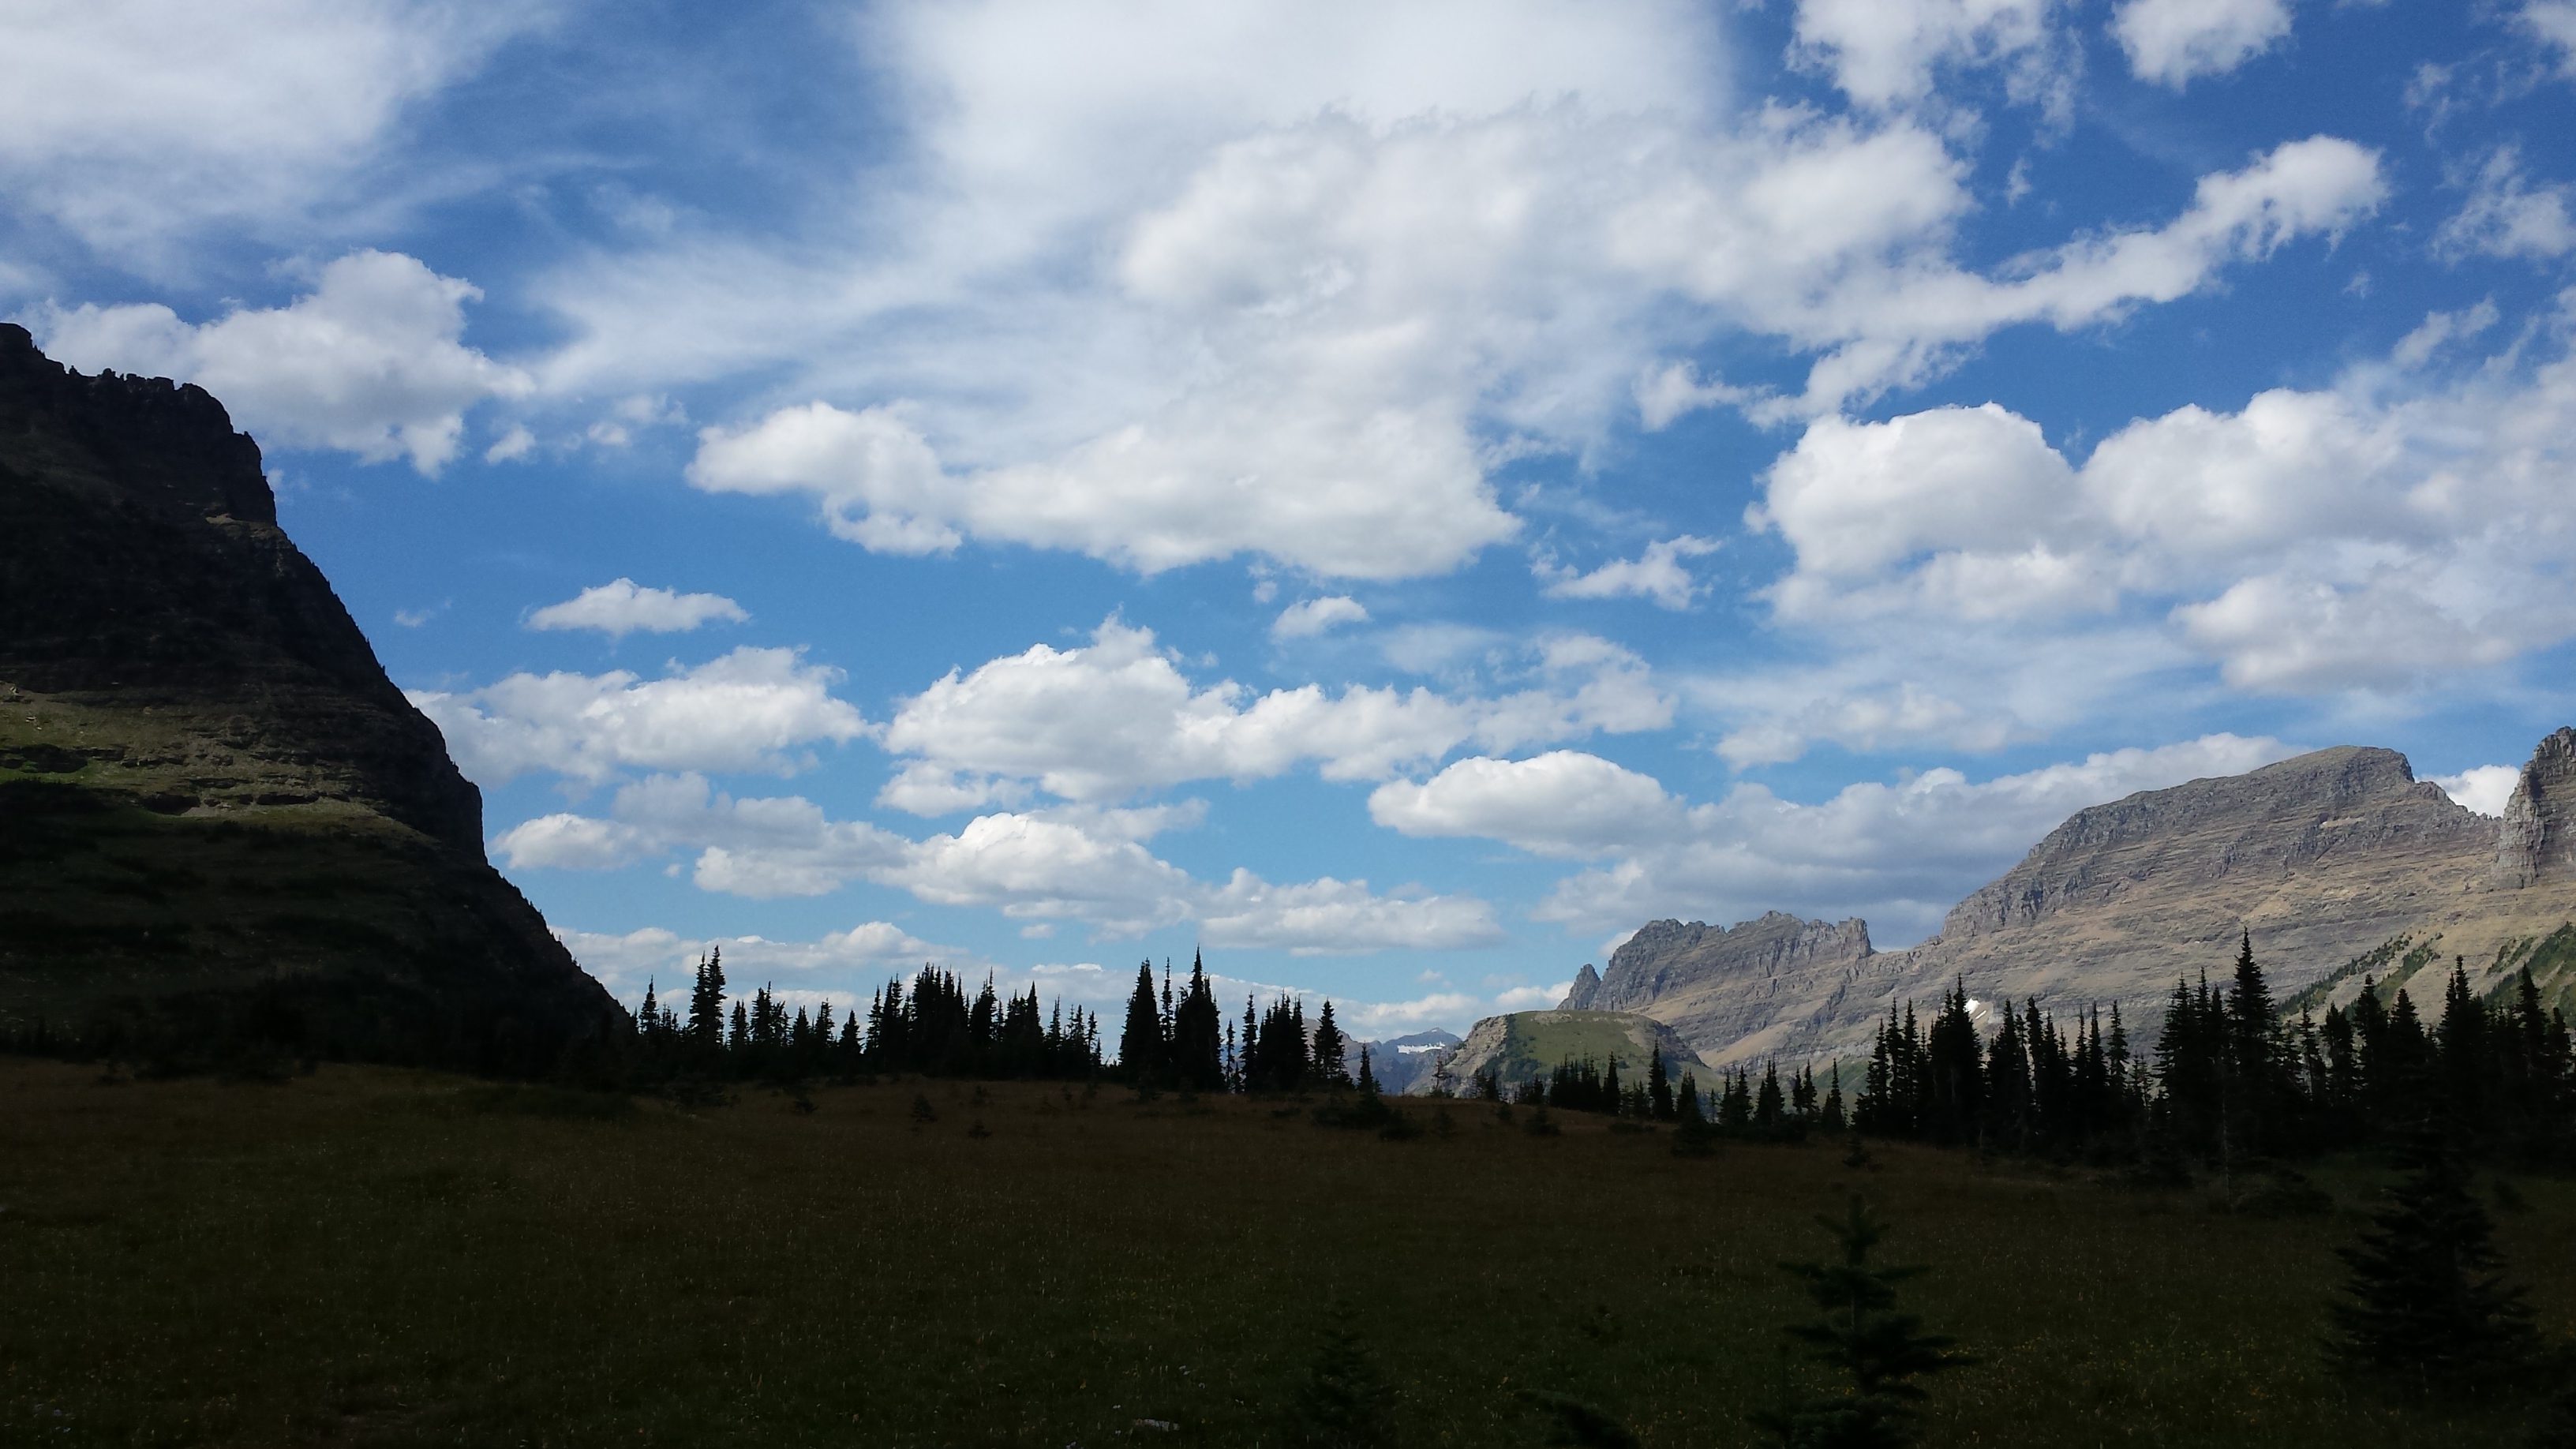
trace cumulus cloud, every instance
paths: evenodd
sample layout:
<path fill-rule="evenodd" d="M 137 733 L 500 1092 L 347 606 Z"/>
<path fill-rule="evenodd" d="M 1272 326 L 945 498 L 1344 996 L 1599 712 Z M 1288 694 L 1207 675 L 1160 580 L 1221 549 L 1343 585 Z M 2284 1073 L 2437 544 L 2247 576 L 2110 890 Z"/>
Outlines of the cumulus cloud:
<path fill-rule="evenodd" d="M 1062 650 L 1043 644 L 942 679 L 899 705 L 881 740 L 888 751 L 914 759 L 880 797 L 882 803 L 929 813 L 981 805 L 1019 782 L 1071 801 L 1102 802 L 1194 779 L 1251 780 L 1276 776 L 1311 760 L 1327 779 L 1370 779 L 1437 758 L 1467 742 L 1501 750 L 1588 734 L 1663 728 L 1673 708 L 1635 653 L 1588 635 L 1555 636 L 1538 642 L 1525 668 L 1538 686 L 1489 696 L 1356 685 L 1335 695 L 1314 684 L 1257 695 L 1233 681 L 1195 686 L 1146 630 L 1112 618 L 1098 627 L 1090 645 Z"/>
<path fill-rule="evenodd" d="M 170 377 L 198 383 L 222 399 L 240 424 L 268 443 L 347 450 L 371 462 L 406 456 L 422 474 L 436 474 L 457 452 L 465 412 L 486 398 L 524 395 L 532 386 L 526 375 L 462 344 L 463 304 L 482 293 L 466 281 L 438 275 L 410 256 L 367 250 L 346 255 L 322 268 L 313 292 L 279 309 L 243 309 L 193 327 L 160 303 L 40 309 L 32 324 L 49 354 L 74 366 Z"/>
<path fill-rule="evenodd" d="M 1571 8 L 1534 1 L 1481 6 L 1461 33 L 1424 47 L 1425 10 L 1229 7 L 1215 20 L 1152 4 L 1084 16 L 1084 68 L 1044 63 L 1026 47 L 1069 22 L 1018 2 L 887 15 L 884 53 L 931 104 L 909 154 L 921 182 L 859 228 L 883 245 L 864 257 L 790 258 L 766 238 L 705 236 L 583 265 L 546 284 L 575 337 L 544 370 L 557 391 L 604 391 L 788 360 L 794 378 L 750 413 L 705 431 L 689 476 L 700 488 L 809 496 L 834 533 L 881 552 L 938 553 L 973 539 L 1085 553 L 1146 574 L 1238 554 L 1257 554 L 1325 576 L 1388 579 L 1445 573 L 1519 532 L 1489 476 L 1500 458 L 1593 449 L 1633 406 L 1652 424 L 1719 400 L 1776 420 L 1810 416 L 1937 375 L 2000 327 L 2085 327 L 2208 286 L 2225 268 L 2366 216 L 2381 194 L 2373 153 L 2328 137 L 2293 143 L 2203 183 L 2182 214 L 2085 235 L 1978 272 L 1960 262 L 1958 229 L 1979 205 L 1947 132 L 1904 111 L 1838 117 L 1785 106 L 1712 107 L 1715 36 L 1696 9 L 1649 3 Z M 1888 7 L 1812 4 L 1800 14 L 1852 76 L 2035 54 L 2046 7 L 2032 1 L 1920 0 L 1907 60 L 1862 64 Z M 1715 338 L 1751 333 L 1815 359 L 1803 390 L 1784 396 L 1728 389 L 1672 362 Z M 1914 81 L 1852 82 L 1895 96 Z"/>
<path fill-rule="evenodd" d="M 1549 580 L 1542 593 L 1553 598 L 1599 599 L 1629 596 L 1646 597 L 1667 610 L 1685 610 L 1699 587 L 1680 559 L 1710 555 L 1722 546 L 1718 541 L 1685 534 L 1671 539 L 1649 543 L 1638 559 L 1612 561 L 1588 573 L 1553 567 L 1544 559 L 1533 566 L 1540 577 Z"/>
<path fill-rule="evenodd" d="M 218 8 L 134 0 L 91 0 L 78 4 L 12 7 L 8 45 L 0 48 L 0 180 L 21 215 L 42 215 L 122 260 L 184 271 L 189 236 L 211 223 L 266 229 L 334 202 L 392 133 L 405 107 L 470 73 L 506 38 L 549 21 L 552 4 L 472 7 L 408 0 L 355 5 L 331 0 L 247 0 Z"/>
<path fill-rule="evenodd" d="M 2443 674 L 2493 665 L 2576 634 L 2576 612 L 2560 586 L 2576 530 L 2562 442 L 2576 427 L 2576 366 L 2566 355 L 2567 318 L 2554 321 L 2555 345 L 2537 355 L 2524 344 L 2454 383 L 2429 383 L 2402 373 L 2492 322 L 2491 308 L 2437 315 L 2396 350 L 2397 368 L 2361 368 L 2332 390 L 2267 390 L 2230 414 L 2191 405 L 2120 428 L 2075 466 L 2028 421 L 1998 406 L 1934 409 L 1873 424 L 1821 419 L 1772 467 L 1754 523 L 1778 530 L 1797 552 L 1797 567 L 1771 590 L 1781 620 L 1827 631 L 1969 619 L 2028 636 L 2131 629 L 2125 614 L 2157 610 L 2176 641 L 2217 662 L 2228 685 L 2277 693 L 2404 689 Z"/>
<path fill-rule="evenodd" d="M 2138 78 L 2180 90 L 2195 76 L 2228 74 L 2289 35 L 2292 19 L 2289 0 L 2125 0 L 2114 13 L 2112 29 Z"/>
<path fill-rule="evenodd" d="M 655 986 L 660 1002 L 686 1015 L 686 988 L 698 961 L 712 951 L 721 951 L 730 988 L 747 995 L 751 984 L 784 972 L 790 985 L 778 994 L 792 1001 L 815 993 L 798 982 L 797 977 L 896 974 L 934 960 L 955 969 L 972 960 L 971 952 L 918 939 L 889 921 L 869 921 L 807 941 L 780 941 L 756 935 L 687 937 L 662 927 L 646 927 L 619 934 L 555 928 L 556 934 L 583 968 L 622 997 L 638 1001 L 646 985 Z M 853 995 L 838 1001 L 844 1009 L 862 1005 Z"/>
<path fill-rule="evenodd" d="M 1586 753 L 1556 752 L 1518 761 L 1459 760 L 1426 782 L 1390 781 L 1370 797 L 1372 818 L 1407 835 L 1492 837 L 1537 855 L 1608 862 L 1565 878 L 1534 914 L 1586 932 L 1668 916 L 1698 917 L 1726 923 L 1771 909 L 1869 917 L 1887 945 L 1931 930 L 1945 907 L 2006 868 L 2068 815 L 2086 806 L 2195 778 L 2238 773 L 2296 752 L 2275 740 L 2220 734 L 2151 750 L 2127 749 L 1977 783 L 1950 769 L 1929 770 L 1894 784 L 1860 782 L 1815 805 L 1783 801 L 1761 784 L 1740 784 L 1719 802 L 1687 804 L 1647 776 Z"/>
<path fill-rule="evenodd" d="M 1272 638 L 1281 640 L 1319 635 L 1341 625 L 1365 622 L 1370 618 L 1367 609 L 1348 596 L 1332 596 L 1301 601 L 1283 610 L 1271 625 Z"/>
<path fill-rule="evenodd" d="M 659 633 L 687 632 L 714 621 L 745 622 L 750 615 L 733 600 L 713 593 L 680 594 L 668 588 L 640 588 L 631 578 L 621 577 L 610 583 L 582 590 L 575 598 L 533 610 L 526 619 L 527 627 L 540 630 L 599 630 L 618 640 L 637 630 Z"/>
<path fill-rule="evenodd" d="M 534 771 L 550 771 L 569 779 L 597 785 L 629 769 L 791 772 L 813 760 L 802 748 L 821 741 L 845 742 L 868 732 L 859 710 L 829 693 L 840 671 L 803 662 L 797 650 L 745 647 L 697 666 L 673 666 L 664 678 L 648 680 L 623 669 L 598 675 L 517 673 L 469 693 L 406 690 L 407 697 L 440 727 L 461 771 L 488 787 Z"/>
<path fill-rule="evenodd" d="M 2492 817 L 2502 816 L 2519 781 L 2520 769 L 2510 765 L 2484 765 L 2470 768 L 2454 775 L 2436 775 L 2426 777 L 2439 786 L 2458 804 L 2477 813 Z"/>
<path fill-rule="evenodd" d="M 734 798 L 691 774 L 653 777 L 619 789 L 607 817 L 555 814 L 526 821 L 497 837 L 493 849 L 512 868 L 611 869 L 685 849 L 696 853 L 691 879 L 701 889 L 757 898 L 824 895 L 857 878 L 900 888 L 934 905 L 986 907 L 1021 921 L 1079 920 L 1107 939 L 1197 920 L 1208 945 L 1285 949 L 1297 954 L 1351 953 L 1393 948 L 1452 949 L 1490 945 L 1504 938 L 1488 902 L 1408 888 L 1374 893 L 1363 879 L 1274 884 L 1239 868 L 1222 885 L 1202 882 L 1144 848 L 1153 834 L 1197 823 L 1204 808 L 1197 803 L 1137 810 L 1077 807 L 980 815 L 958 829 L 914 841 L 860 821 L 835 821 L 803 796 Z"/>

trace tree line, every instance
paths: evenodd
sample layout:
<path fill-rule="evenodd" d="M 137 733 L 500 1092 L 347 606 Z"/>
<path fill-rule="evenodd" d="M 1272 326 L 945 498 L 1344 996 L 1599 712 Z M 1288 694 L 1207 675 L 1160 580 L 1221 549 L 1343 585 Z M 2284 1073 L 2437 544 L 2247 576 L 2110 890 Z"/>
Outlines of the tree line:
<path fill-rule="evenodd" d="M 2227 985 L 2177 981 L 2151 1055 L 2134 1052 L 2117 1007 L 2062 1023 L 2032 1001 L 2000 1004 L 1991 1037 L 1979 1030 L 1963 987 L 1954 985 L 1924 1028 L 1910 1003 L 1879 1026 L 1853 1121 L 1861 1131 L 1886 1137 L 2027 1153 L 2170 1153 L 2218 1160 L 2302 1155 L 2348 1147 L 2396 1144 L 2429 1129 L 2466 1151 L 2532 1160 L 2562 1157 L 2576 1141 L 2576 1060 L 2563 1012 L 2544 1007 L 2532 974 L 2524 967 L 2498 1002 L 2480 1000 L 2457 959 L 2435 1022 L 2429 1025 L 2405 989 L 2386 994 L 2369 976 L 2354 1003 L 2287 1019 L 2274 998 L 2246 935 Z"/>
<path fill-rule="evenodd" d="M 914 1073 L 966 1077 L 1129 1081 L 1142 1086 L 1216 1092 L 1282 1092 L 1374 1086 L 1364 1049 L 1355 1079 L 1349 1060 L 1352 1048 L 1328 998 L 1310 1025 L 1303 999 L 1283 996 L 1263 1008 L 1248 996 L 1239 1025 L 1220 1011 L 1202 959 L 1195 956 L 1187 984 L 1177 991 L 1168 964 L 1158 985 L 1151 962 L 1141 963 L 1113 1058 L 1106 1052 L 1100 1016 L 1058 1001 L 1042 1008 L 1037 988 L 1001 995 L 991 975 L 973 995 L 955 973 L 926 964 L 907 986 L 899 977 L 872 993 L 865 1007 L 789 1007 L 765 984 L 746 998 L 730 995 L 720 947 L 696 963 L 685 1004 L 663 999 L 653 981 L 635 1016 L 640 1076 L 786 1080 Z"/>

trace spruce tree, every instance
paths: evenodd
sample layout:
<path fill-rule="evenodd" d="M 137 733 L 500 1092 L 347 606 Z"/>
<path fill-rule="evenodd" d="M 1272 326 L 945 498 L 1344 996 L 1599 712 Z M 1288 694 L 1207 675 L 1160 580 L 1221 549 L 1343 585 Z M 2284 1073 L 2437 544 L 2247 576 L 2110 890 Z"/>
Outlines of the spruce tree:
<path fill-rule="evenodd" d="M 1658 1046 L 1651 1052 L 1647 1083 L 1647 1098 L 1651 1115 L 1655 1120 L 1672 1120 L 1676 1114 L 1672 1093 L 1661 1052 Z"/>
<path fill-rule="evenodd" d="M 1314 1033 L 1312 1049 L 1314 1068 L 1326 1086 L 1348 1086 L 1350 1082 L 1346 1057 L 1348 1046 L 1347 1039 L 1336 1023 L 1331 1000 L 1325 999 Z"/>
<path fill-rule="evenodd" d="M 2463 1394 L 2528 1374 L 2536 1359 L 2537 1339 L 2520 1289 L 2503 1283 L 2501 1258 L 2491 1244 L 2492 1222 L 2468 1188 L 2457 1157 L 2428 1129 L 2412 1142 L 2412 1170 L 2394 1187 L 2358 1243 L 2337 1250 L 2352 1271 L 2346 1289 L 2352 1301 L 2331 1306 L 2339 1333 L 2329 1344 L 2334 1358 L 2350 1373 L 2443 1394 Z"/>
<path fill-rule="evenodd" d="M 1913 1404 L 1926 1396 L 1913 1379 L 1977 1362 L 1953 1349 L 1952 1338 L 1923 1332 L 1919 1316 L 1895 1312 L 1896 1285 L 1922 1271 L 1915 1268 L 1872 1268 L 1867 1260 L 1888 1230 L 1863 1198 L 1855 1194 L 1844 1218 L 1816 1218 L 1842 1249 L 1841 1263 L 1788 1263 L 1781 1267 L 1800 1280 L 1824 1316 L 1820 1322 L 1792 1325 L 1785 1331 L 1810 1347 L 1813 1358 L 1846 1379 L 1837 1391 L 1813 1396 L 1751 1419 L 1793 1449 L 1890 1449 L 1912 1443 Z"/>
<path fill-rule="evenodd" d="M 1290 1411 L 1293 1441 L 1310 1449 L 1378 1449 L 1396 1442 L 1390 1408 L 1392 1397 L 1367 1346 L 1355 1329 L 1356 1315 L 1345 1305 L 1332 1307 L 1308 1375 L 1292 1396 Z"/>
<path fill-rule="evenodd" d="M 1163 1029 L 1162 1017 L 1156 1001 L 1152 968 L 1149 961 L 1140 964 L 1139 975 L 1129 1001 L 1120 1042 L 1120 1066 L 1129 1080 L 1142 1081 L 1162 1065 Z"/>

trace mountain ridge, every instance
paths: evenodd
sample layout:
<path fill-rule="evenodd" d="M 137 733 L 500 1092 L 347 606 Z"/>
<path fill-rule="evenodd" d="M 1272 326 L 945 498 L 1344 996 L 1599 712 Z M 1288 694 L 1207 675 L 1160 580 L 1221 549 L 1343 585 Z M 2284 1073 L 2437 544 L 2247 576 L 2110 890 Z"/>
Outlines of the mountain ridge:
<path fill-rule="evenodd" d="M 2075 812 L 2006 872 L 1953 906 L 1939 935 L 1895 952 L 1871 948 L 1865 921 L 1805 921 L 1777 912 L 1727 928 L 1675 921 L 1649 922 L 1617 950 L 1604 973 L 1581 972 L 1563 1005 L 1613 1006 L 1665 1020 L 1713 1064 L 1863 1056 L 1888 1009 L 1964 986 L 1983 1013 L 1998 999 L 2035 999 L 2060 1012 L 2117 1004 L 2141 1028 L 2158 1017 L 2176 979 L 2224 969 L 2241 931 L 2249 933 L 2275 987 L 2285 996 L 2328 982 L 2321 1000 L 2349 998 L 2361 985 L 2350 965 L 2403 938 L 2407 949 L 2383 953 L 2411 976 L 2466 958 L 2481 990 L 2497 990 L 2518 963 L 2548 957 L 2548 990 L 2576 1002 L 2576 972 L 2537 947 L 2576 915 L 2576 729 L 2560 729 L 2539 743 L 2502 820 L 2476 815 L 2415 775 L 2403 754 L 2371 746 L 2333 746 L 2246 772 L 2140 793 Z"/>

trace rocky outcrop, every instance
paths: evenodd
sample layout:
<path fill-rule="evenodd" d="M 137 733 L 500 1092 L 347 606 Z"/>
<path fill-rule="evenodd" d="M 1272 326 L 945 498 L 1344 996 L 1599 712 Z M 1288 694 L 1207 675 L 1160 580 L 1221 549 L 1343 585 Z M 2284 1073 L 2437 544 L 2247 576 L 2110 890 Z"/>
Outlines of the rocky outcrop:
<path fill-rule="evenodd" d="M 1602 981 L 1593 964 L 1588 962 L 1582 965 L 1570 987 L 1568 994 L 1558 1005 L 1559 1010 L 1584 1010 L 1593 1009 Z"/>
<path fill-rule="evenodd" d="M 1855 990 L 1868 993 L 1873 952 L 1864 921 L 1830 923 L 1774 912 L 1730 928 L 1668 920 L 1648 923 L 1619 948 L 1585 1005 L 1598 1010 L 1644 1012 L 1666 1023 L 1711 1061 L 1723 1064 L 1781 1052 L 1807 1021 L 1837 1013 Z"/>
<path fill-rule="evenodd" d="M 1443 1086 L 1464 1094 L 1477 1076 L 1490 1073 L 1508 1088 L 1554 1069 L 1562 1061 L 1590 1059 L 1599 1065 L 1617 1059 L 1624 1081 L 1643 1083 L 1649 1054 L 1660 1051 L 1675 1083 L 1685 1071 L 1696 1071 L 1705 1082 L 1715 1082 L 1714 1070 L 1666 1023 L 1643 1013 L 1562 1009 L 1513 1013 L 1478 1020 L 1461 1042 L 1407 1089 L 1421 1095 Z"/>
<path fill-rule="evenodd" d="M 24 329 L 0 323 L 0 774 L 0 1023 L 114 1016 L 132 1025 L 185 1013 L 219 1017 L 255 991 L 270 1028 L 299 1036 L 302 1048 L 521 1070 L 615 1029 L 621 1013 L 483 857 L 480 795 L 448 759 L 439 731 L 400 695 L 325 578 L 280 529 L 257 447 L 204 390 L 159 379 L 79 375 L 41 356 Z"/>
<path fill-rule="evenodd" d="M 2503 818 L 2493 876 L 2499 887 L 2516 890 L 2576 878 L 2576 728 L 2563 728 L 2543 739 L 2521 772 Z"/>

